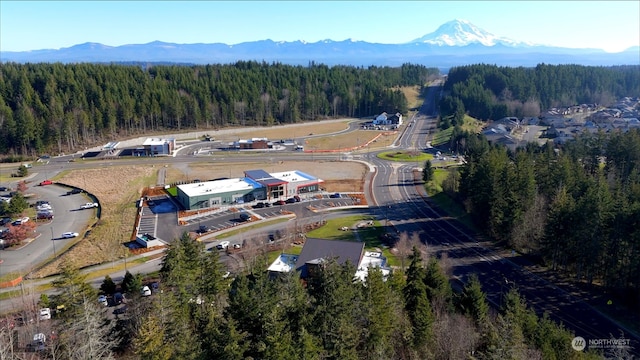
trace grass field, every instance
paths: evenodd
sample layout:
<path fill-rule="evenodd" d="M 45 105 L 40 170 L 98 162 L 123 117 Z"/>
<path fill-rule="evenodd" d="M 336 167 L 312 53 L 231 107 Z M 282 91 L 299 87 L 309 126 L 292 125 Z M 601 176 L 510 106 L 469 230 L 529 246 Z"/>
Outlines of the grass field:
<path fill-rule="evenodd" d="M 449 142 L 454 129 L 452 126 L 447 129 L 438 131 L 439 132 L 435 133 L 432 141 L 432 146 L 439 146 Z M 467 115 L 465 115 L 464 121 L 462 127 L 461 125 L 462 130 L 474 133 L 480 132 L 484 124 L 480 121 Z"/>
<path fill-rule="evenodd" d="M 387 152 L 383 152 L 378 154 L 378 158 L 386 160 L 394 161 L 411 162 L 423 162 L 433 159 L 433 155 L 419 151 L 389 151 Z"/>

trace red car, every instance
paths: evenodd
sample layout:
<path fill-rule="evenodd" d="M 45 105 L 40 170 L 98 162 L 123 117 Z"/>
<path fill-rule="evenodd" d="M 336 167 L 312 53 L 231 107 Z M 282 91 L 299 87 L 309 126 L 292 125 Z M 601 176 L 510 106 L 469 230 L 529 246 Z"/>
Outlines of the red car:
<path fill-rule="evenodd" d="M 45 180 L 43 181 L 38 185 L 42 186 L 54 184 L 53 183 L 51 180 Z"/>

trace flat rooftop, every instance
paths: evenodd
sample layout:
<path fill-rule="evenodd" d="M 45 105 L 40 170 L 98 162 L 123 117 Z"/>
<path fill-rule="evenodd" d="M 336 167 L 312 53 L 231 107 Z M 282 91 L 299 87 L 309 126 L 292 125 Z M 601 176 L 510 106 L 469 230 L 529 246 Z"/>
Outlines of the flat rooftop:
<path fill-rule="evenodd" d="M 377 267 L 381 269 L 382 273 L 385 278 L 389 275 L 390 271 L 388 268 L 385 268 L 386 263 L 386 259 L 381 252 L 373 252 L 365 251 L 364 255 L 360 263 L 356 272 L 355 277 L 362 281 L 366 281 L 367 276 L 369 268 Z"/>
<path fill-rule="evenodd" d="M 245 176 L 257 181 L 266 186 L 276 186 L 285 184 L 287 182 L 280 179 L 273 177 L 272 175 L 261 169 L 255 170 L 249 170 L 244 172 Z"/>
<path fill-rule="evenodd" d="M 298 170 L 293 170 L 291 171 L 281 172 L 275 173 L 271 173 L 271 176 L 278 179 L 288 182 L 298 182 L 303 181 L 320 180 L 313 176 Z"/>
<path fill-rule="evenodd" d="M 298 259 L 298 255 L 288 254 L 280 254 L 280 256 L 269 266 L 268 271 L 277 272 L 289 272 L 293 270 Z"/>
<path fill-rule="evenodd" d="M 158 138 L 149 138 L 144 141 L 143 146 L 163 145 L 164 144 L 171 142 L 172 142 L 176 139 L 170 138 L 166 139 Z"/>
<path fill-rule="evenodd" d="M 245 178 L 236 178 L 186 184 L 176 186 L 189 197 L 193 197 L 202 195 L 231 192 L 242 191 L 246 191 L 262 187 L 262 185 L 252 179 L 244 177 Z"/>

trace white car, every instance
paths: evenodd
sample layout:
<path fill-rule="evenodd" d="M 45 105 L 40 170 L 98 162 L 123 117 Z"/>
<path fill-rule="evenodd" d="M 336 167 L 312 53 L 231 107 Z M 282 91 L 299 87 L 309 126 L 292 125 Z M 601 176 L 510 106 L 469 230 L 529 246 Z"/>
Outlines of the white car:
<path fill-rule="evenodd" d="M 51 210 L 52 208 L 50 204 L 42 204 L 37 207 L 37 210 L 41 211 L 42 210 Z"/>
<path fill-rule="evenodd" d="M 81 209 L 86 209 L 95 208 L 99 206 L 98 203 L 86 203 L 80 206 Z"/>
<path fill-rule="evenodd" d="M 40 308 L 39 316 L 40 320 L 47 320 L 51 319 L 51 312 L 50 308 L 42 308 L 41 310 Z"/>
<path fill-rule="evenodd" d="M 230 244 L 230 242 L 228 241 L 221 241 L 216 247 L 221 250 L 224 249 L 228 248 L 228 247 Z"/>
<path fill-rule="evenodd" d="M 73 238 L 79 236 L 79 234 L 75 232 L 66 232 L 61 235 L 63 239 L 64 238 Z"/>
<path fill-rule="evenodd" d="M 99 295 L 98 300 L 99 303 L 105 306 L 108 306 L 108 300 L 106 296 L 104 295 Z"/>
<path fill-rule="evenodd" d="M 145 297 L 147 296 L 151 296 L 152 293 L 150 288 L 147 286 L 143 286 L 141 290 L 141 296 Z"/>

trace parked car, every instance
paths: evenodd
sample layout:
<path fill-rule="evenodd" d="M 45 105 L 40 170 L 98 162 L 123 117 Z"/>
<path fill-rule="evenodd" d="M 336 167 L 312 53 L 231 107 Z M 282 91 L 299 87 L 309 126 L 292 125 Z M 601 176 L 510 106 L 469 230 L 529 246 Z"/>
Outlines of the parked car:
<path fill-rule="evenodd" d="M 48 204 L 42 204 L 37 206 L 37 210 L 39 211 L 46 210 L 50 210 L 52 209 L 51 205 L 47 203 Z"/>
<path fill-rule="evenodd" d="M 4 218 L 0 219 L 0 226 L 3 226 L 13 221 L 12 220 L 10 217 L 2 217 Z"/>
<path fill-rule="evenodd" d="M 38 333 L 33 336 L 33 341 L 29 344 L 28 345 L 28 350 L 35 352 L 38 351 L 44 351 L 45 349 L 46 338 L 45 334 L 41 333 Z"/>
<path fill-rule="evenodd" d="M 42 320 L 50 320 L 51 318 L 51 309 L 49 308 L 41 308 L 39 312 L 39 319 Z"/>
<path fill-rule="evenodd" d="M 145 297 L 147 296 L 151 296 L 152 293 L 150 288 L 147 286 L 143 286 L 141 289 L 141 296 Z"/>
<path fill-rule="evenodd" d="M 73 189 L 67 192 L 66 195 L 68 195 L 79 194 L 83 192 L 83 190 L 75 188 L 76 189 Z"/>
<path fill-rule="evenodd" d="M 53 183 L 53 181 L 49 180 L 45 180 L 39 183 L 40 186 L 52 185 Z"/>
<path fill-rule="evenodd" d="M 24 217 L 19 219 L 18 219 L 13 222 L 12 225 L 17 226 L 24 224 L 30 220 L 30 218 L 28 217 Z"/>
<path fill-rule="evenodd" d="M 263 202 L 259 202 L 257 203 L 252 207 L 257 208 L 263 208 L 265 207 L 265 203 Z"/>
<path fill-rule="evenodd" d="M 220 250 L 225 249 L 227 249 L 230 244 L 230 242 L 228 241 L 222 241 L 215 247 Z"/>
<path fill-rule="evenodd" d="M 124 294 L 120 293 L 121 292 L 116 292 L 113 298 L 115 306 L 121 304 L 126 301 L 125 300 Z"/>
<path fill-rule="evenodd" d="M 272 204 L 275 205 L 284 205 L 286 204 L 284 200 L 279 200 L 277 201 L 276 201 Z"/>
<path fill-rule="evenodd" d="M 210 230 L 207 226 L 203 225 L 200 225 L 198 229 L 197 228 L 196 233 L 200 235 L 206 233 L 210 231 Z"/>
<path fill-rule="evenodd" d="M 300 202 L 301 200 L 300 196 L 296 195 L 294 195 L 293 198 L 296 202 Z"/>
<path fill-rule="evenodd" d="M 9 191 L 10 189 L 6 187 L 2 186 L 1 188 L 0 186 L 0 191 L 5 192 L 5 191 Z"/>
<path fill-rule="evenodd" d="M 239 217 L 240 219 L 240 221 L 247 222 L 245 221 L 249 221 L 251 220 L 251 216 L 249 214 L 245 213 L 241 213 Z"/>
<path fill-rule="evenodd" d="M 86 203 L 82 205 L 79 207 L 82 209 L 88 209 L 95 208 L 99 206 L 98 203 Z"/>
<path fill-rule="evenodd" d="M 75 232 L 66 232 L 61 235 L 62 238 L 73 238 L 79 236 L 79 234 Z"/>
<path fill-rule="evenodd" d="M 239 249 L 243 246 L 241 244 L 237 243 L 235 244 L 233 244 L 233 248 L 235 249 Z"/>
<path fill-rule="evenodd" d="M 288 204 L 294 203 L 297 201 L 293 198 L 289 198 L 284 202 Z"/>
<path fill-rule="evenodd" d="M 53 213 L 50 211 L 39 211 L 37 214 L 37 219 L 40 220 L 52 220 L 54 217 Z"/>
<path fill-rule="evenodd" d="M 331 198 L 339 198 L 341 197 L 340 193 L 333 193 L 335 194 L 331 194 L 330 197 Z"/>
<path fill-rule="evenodd" d="M 108 306 L 108 300 L 106 296 L 104 295 L 99 295 L 98 297 L 98 301 L 101 305 L 106 306 Z"/>

